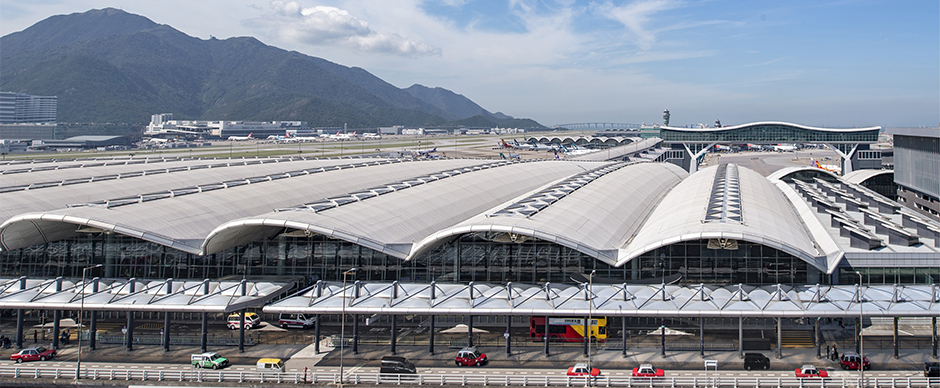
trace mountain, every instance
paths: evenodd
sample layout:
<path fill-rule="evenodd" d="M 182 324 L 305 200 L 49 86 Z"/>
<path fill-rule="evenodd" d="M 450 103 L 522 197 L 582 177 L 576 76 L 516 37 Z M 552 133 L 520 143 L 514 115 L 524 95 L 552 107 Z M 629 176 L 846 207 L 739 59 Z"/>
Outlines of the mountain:
<path fill-rule="evenodd" d="M 116 122 L 145 123 L 153 113 L 172 112 L 177 119 L 208 119 L 261 121 L 282 120 L 308 121 L 312 126 L 334 126 L 367 127 L 397 125 L 430 126 L 455 124 L 470 119 L 475 123 L 504 126 L 516 119 L 502 114 L 492 114 L 463 96 L 444 89 L 416 85 L 402 90 L 360 68 L 343 66 L 326 60 L 267 45 L 251 37 L 204 40 L 189 36 L 169 26 L 155 23 L 144 17 L 108 7 L 81 13 L 52 16 L 26 29 L 0 38 L 0 90 L 58 96 L 58 119 L 62 122 Z"/>

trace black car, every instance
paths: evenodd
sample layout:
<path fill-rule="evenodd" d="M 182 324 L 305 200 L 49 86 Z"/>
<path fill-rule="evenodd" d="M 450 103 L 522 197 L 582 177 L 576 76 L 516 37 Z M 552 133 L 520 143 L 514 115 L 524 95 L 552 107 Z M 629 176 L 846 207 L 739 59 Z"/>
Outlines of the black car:
<path fill-rule="evenodd" d="M 769 358 L 760 353 L 744 353 L 744 368 L 749 371 L 753 369 L 762 369 L 764 370 L 769 369 Z"/>
<path fill-rule="evenodd" d="M 940 377 L 940 363 L 936 362 L 925 362 L 924 377 L 932 378 Z"/>
<path fill-rule="evenodd" d="M 386 356 L 381 359 L 380 373 L 385 374 L 415 374 L 416 370 L 415 365 L 407 360 L 406 358 L 398 356 Z"/>

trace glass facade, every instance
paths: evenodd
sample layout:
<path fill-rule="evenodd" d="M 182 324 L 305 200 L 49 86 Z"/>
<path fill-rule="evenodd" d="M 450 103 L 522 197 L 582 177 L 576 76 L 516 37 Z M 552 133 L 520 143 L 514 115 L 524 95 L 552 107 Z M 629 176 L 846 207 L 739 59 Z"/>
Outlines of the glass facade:
<path fill-rule="evenodd" d="M 862 281 L 866 284 L 933 284 L 940 283 L 940 267 L 917 267 L 911 268 L 897 267 L 871 268 L 861 267 L 857 268 L 845 267 L 840 267 L 838 270 L 839 284 L 857 284 L 859 280 L 857 271 L 862 274 Z"/>
<path fill-rule="evenodd" d="M 811 130 L 789 125 L 768 124 L 766 125 L 753 125 L 735 129 L 725 130 L 674 130 L 661 128 L 661 134 L 664 142 L 706 142 L 753 143 L 854 143 L 858 142 L 873 143 L 878 141 L 878 129 L 859 131 L 833 131 Z"/>
<path fill-rule="evenodd" d="M 212 279 L 228 277 L 287 277 L 304 279 L 308 284 L 320 279 L 342 280 L 342 270 L 358 268 L 356 278 L 363 281 L 440 282 L 470 282 L 573 283 L 572 276 L 586 274 L 596 269 L 596 278 L 609 282 L 649 281 L 679 274 L 681 284 L 827 284 L 829 278 L 800 259 L 778 250 L 758 244 L 740 241 L 734 249 L 710 249 L 706 240 L 676 243 L 647 253 L 621 267 L 611 266 L 573 249 L 542 240 L 499 233 L 472 233 L 459 236 L 410 261 L 405 261 L 359 245 L 318 235 L 308 237 L 283 235 L 270 240 L 258 241 L 207 256 L 199 256 L 130 237 L 112 234 L 89 234 L 84 237 L 0 253 L 0 276 L 58 277 L 80 277 L 82 268 L 95 264 L 105 264 L 103 277 L 137 278 Z"/>

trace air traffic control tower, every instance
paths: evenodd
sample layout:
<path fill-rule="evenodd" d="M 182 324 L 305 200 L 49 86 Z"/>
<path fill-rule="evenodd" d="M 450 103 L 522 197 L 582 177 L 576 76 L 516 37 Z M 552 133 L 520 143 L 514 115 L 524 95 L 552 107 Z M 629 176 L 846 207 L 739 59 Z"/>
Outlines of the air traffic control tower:
<path fill-rule="evenodd" d="M 870 145 L 877 142 L 881 127 L 849 128 L 820 128 L 782 122 L 757 122 L 745 124 L 712 128 L 686 128 L 663 126 L 659 128 L 664 143 L 672 145 L 673 150 L 685 152 L 679 154 L 683 155 L 681 166 L 691 173 L 697 172 L 697 166 L 708 149 L 718 144 L 755 144 L 760 145 L 783 144 L 824 144 L 836 152 L 843 160 L 841 173 L 845 174 L 857 169 L 866 168 L 869 160 L 877 159 L 880 167 L 880 154 L 869 150 Z"/>

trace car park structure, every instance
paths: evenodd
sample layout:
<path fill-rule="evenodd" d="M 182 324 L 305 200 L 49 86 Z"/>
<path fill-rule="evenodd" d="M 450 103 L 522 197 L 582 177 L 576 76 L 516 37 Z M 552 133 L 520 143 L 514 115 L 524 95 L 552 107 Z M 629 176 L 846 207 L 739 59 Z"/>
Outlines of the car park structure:
<path fill-rule="evenodd" d="M 501 315 L 564 317 L 607 317 L 615 328 L 626 317 L 722 317 L 739 319 L 739 330 L 747 317 L 782 319 L 821 317 L 856 319 L 861 308 L 866 317 L 930 317 L 934 334 L 940 309 L 940 225 L 866 188 L 816 168 L 792 169 L 767 177 L 735 164 L 722 164 L 690 173 L 672 164 L 631 161 L 341 158 L 147 159 L 136 157 L 93 160 L 4 161 L 0 166 L 0 248 L 0 309 L 78 310 L 81 300 L 90 318 L 103 311 L 229 313 L 254 309 L 269 313 L 352 315 L 353 332 L 366 315 L 378 314 L 392 317 L 403 314 L 428 316 L 468 315 L 471 334 L 474 316 Z M 355 280 L 342 287 L 342 273 L 356 267 Z M 88 274 L 97 277 L 81 284 L 82 269 L 101 263 Z M 864 276 L 864 285 L 857 284 L 857 271 Z"/>

